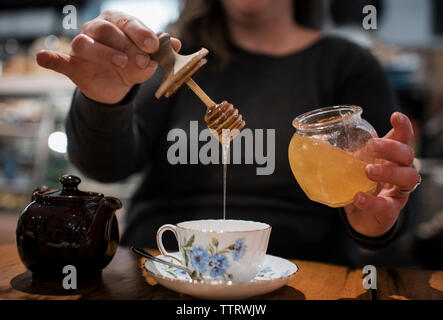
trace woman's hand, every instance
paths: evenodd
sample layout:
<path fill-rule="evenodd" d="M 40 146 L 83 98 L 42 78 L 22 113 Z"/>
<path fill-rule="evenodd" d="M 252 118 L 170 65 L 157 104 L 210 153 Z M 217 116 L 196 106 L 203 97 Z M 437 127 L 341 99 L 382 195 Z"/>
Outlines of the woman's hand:
<path fill-rule="evenodd" d="M 366 166 L 366 173 L 369 179 L 378 182 L 378 187 L 376 192 L 372 195 L 361 192 L 357 193 L 354 197 L 354 203 L 349 205 L 344 208 L 349 222 L 355 231 L 363 235 L 370 237 L 376 237 L 381 236 L 391 229 L 395 223 L 401 211 L 408 201 L 409 195 L 398 191 L 401 190 L 412 190 L 420 178 L 416 169 L 412 168 L 412 164 L 414 159 L 414 150 L 407 144 L 413 139 L 414 135 L 411 123 L 408 117 L 396 111 L 391 117 L 391 122 L 393 129 L 383 138 L 372 139 L 369 143 L 368 148 L 375 158 L 382 159 L 380 164 L 371 164 Z"/>
<path fill-rule="evenodd" d="M 63 74 L 69 77 L 87 97 L 98 102 L 112 104 L 120 102 L 135 84 L 143 82 L 150 78 L 156 70 L 157 63 L 150 60 L 149 54 L 158 51 L 159 41 L 155 34 L 139 20 L 122 12 L 114 11 L 105 11 L 96 18 L 84 24 L 79 34 L 73 39 L 71 53 L 67 55 L 62 53 L 44 50 L 37 54 L 37 62 L 41 66 Z M 176 39 L 172 39 L 172 45 L 177 52 L 180 48 L 180 42 Z"/>

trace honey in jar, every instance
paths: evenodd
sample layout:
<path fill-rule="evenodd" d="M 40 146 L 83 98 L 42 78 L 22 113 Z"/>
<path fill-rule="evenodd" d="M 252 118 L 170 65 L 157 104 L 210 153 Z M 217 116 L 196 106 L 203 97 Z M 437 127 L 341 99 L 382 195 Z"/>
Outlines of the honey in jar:
<path fill-rule="evenodd" d="M 370 139 L 377 136 L 375 130 L 368 122 L 361 118 L 362 108 L 355 106 L 336 106 L 316 110 L 306 113 L 298 117 L 292 123 L 297 130 L 291 140 L 289 147 L 289 160 L 291 169 L 298 183 L 308 197 L 312 200 L 333 207 L 341 207 L 353 202 L 354 195 L 358 192 L 366 192 L 371 193 L 375 191 L 377 183 L 368 179 L 366 175 L 365 168 L 368 163 L 375 163 L 376 161 L 367 150 L 366 145 Z"/>

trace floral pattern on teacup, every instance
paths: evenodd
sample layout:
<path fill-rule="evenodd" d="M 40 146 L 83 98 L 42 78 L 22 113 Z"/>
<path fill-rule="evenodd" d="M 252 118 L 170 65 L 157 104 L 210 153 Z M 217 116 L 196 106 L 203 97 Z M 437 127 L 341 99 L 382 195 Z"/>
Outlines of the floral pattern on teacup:
<path fill-rule="evenodd" d="M 258 279 L 262 279 L 260 280 L 267 279 L 274 279 L 280 277 L 285 277 L 291 274 L 291 271 L 288 269 L 280 273 L 276 272 L 271 266 L 266 266 L 260 270 L 256 277 Z"/>
<path fill-rule="evenodd" d="M 270 266 L 267 266 L 260 270 L 256 277 L 261 278 L 273 278 L 275 276 L 275 272 L 273 270 Z"/>
<path fill-rule="evenodd" d="M 269 265 L 262 268 L 255 278 L 255 280 L 270 280 L 277 279 L 281 277 L 285 277 L 294 272 L 288 269 L 287 269 L 281 273 L 277 272 Z M 189 280 L 190 278 L 188 274 L 184 270 L 169 266 L 163 265 L 159 265 L 164 271 L 171 276 L 176 279 L 185 280 Z M 175 262 L 171 259 L 165 259 L 173 263 Z"/>
<path fill-rule="evenodd" d="M 184 238 L 182 249 L 185 261 L 185 265 L 189 267 L 190 264 L 201 278 L 205 272 L 209 272 L 210 277 L 213 279 L 231 280 L 233 276 L 229 273 L 227 271 L 230 266 L 228 255 L 232 253 L 232 261 L 238 261 L 242 259 L 246 252 L 247 247 L 244 242 L 244 238 L 237 239 L 233 244 L 228 246 L 225 248 L 219 248 L 219 241 L 214 236 L 205 249 L 203 246 L 193 246 L 195 238 L 194 234 L 188 239 Z"/>

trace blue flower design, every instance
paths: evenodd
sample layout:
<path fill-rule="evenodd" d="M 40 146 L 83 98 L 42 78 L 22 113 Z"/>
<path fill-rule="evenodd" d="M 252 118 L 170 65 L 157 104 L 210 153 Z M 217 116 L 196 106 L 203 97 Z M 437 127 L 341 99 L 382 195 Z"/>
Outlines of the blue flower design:
<path fill-rule="evenodd" d="M 221 277 L 225 274 L 226 270 L 230 266 L 228 260 L 226 256 L 221 254 L 216 254 L 212 257 L 211 264 L 211 269 L 210 274 L 212 278 L 216 278 Z"/>
<path fill-rule="evenodd" d="M 240 260 L 244 255 L 246 251 L 247 246 L 246 245 L 244 242 L 244 238 L 240 238 L 236 240 L 234 244 L 233 255 L 233 260 L 236 261 Z"/>
<path fill-rule="evenodd" d="M 259 277 L 263 277 L 269 274 L 273 274 L 274 273 L 271 267 L 270 266 L 266 266 L 265 268 L 260 271 L 257 275 Z"/>
<path fill-rule="evenodd" d="M 186 277 L 184 278 L 188 277 L 188 273 L 185 271 L 181 269 L 176 268 L 175 267 L 173 272 L 179 277 Z"/>
<path fill-rule="evenodd" d="M 283 277 L 289 275 L 291 273 L 289 269 L 285 271 L 280 275 Z"/>
<path fill-rule="evenodd" d="M 210 256 L 208 251 L 200 246 L 193 248 L 191 252 L 190 253 L 190 259 L 192 267 L 200 271 L 201 272 L 205 272 L 207 268 L 210 261 Z"/>

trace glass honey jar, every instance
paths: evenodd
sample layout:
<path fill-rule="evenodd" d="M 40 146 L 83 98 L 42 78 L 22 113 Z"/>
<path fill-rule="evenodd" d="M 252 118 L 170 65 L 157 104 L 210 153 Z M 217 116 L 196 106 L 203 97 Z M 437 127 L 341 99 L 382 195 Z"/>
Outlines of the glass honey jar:
<path fill-rule="evenodd" d="M 370 139 L 378 137 L 375 129 L 365 120 L 361 116 L 363 111 L 361 107 L 352 105 L 342 105 L 323 108 L 308 112 L 295 118 L 293 122 L 296 131 L 291 140 L 288 152 L 291 169 L 298 183 L 308 197 L 312 200 L 333 207 L 342 207 L 353 202 L 354 195 L 358 192 L 373 193 L 377 187 L 377 183 L 368 179 L 365 169 L 367 164 L 377 162 L 367 148 L 367 143 Z"/>

